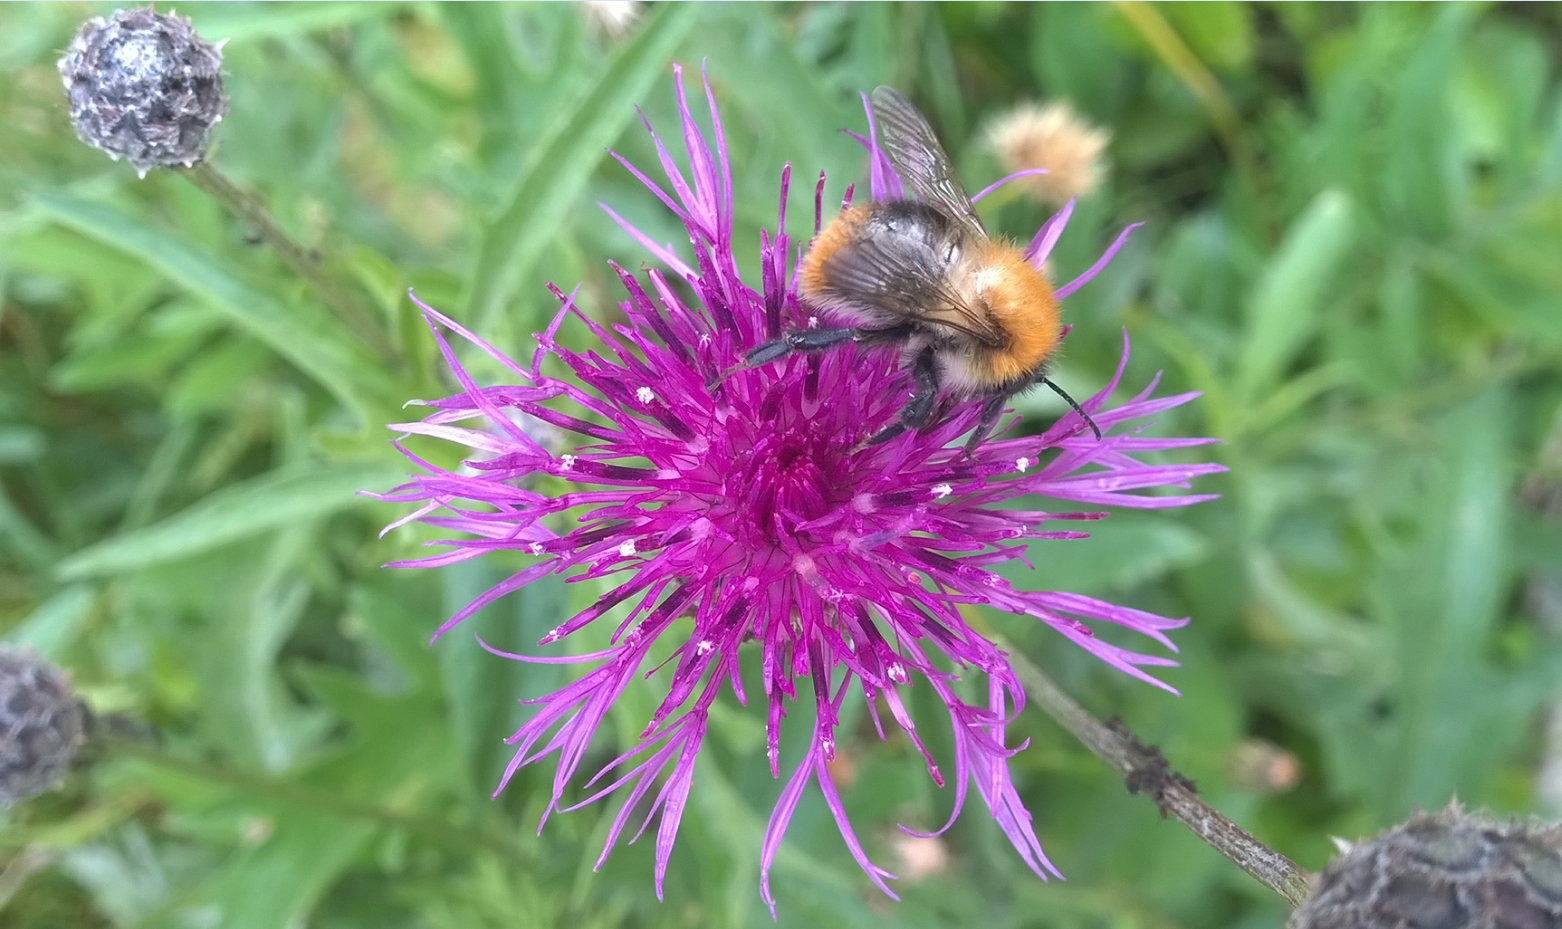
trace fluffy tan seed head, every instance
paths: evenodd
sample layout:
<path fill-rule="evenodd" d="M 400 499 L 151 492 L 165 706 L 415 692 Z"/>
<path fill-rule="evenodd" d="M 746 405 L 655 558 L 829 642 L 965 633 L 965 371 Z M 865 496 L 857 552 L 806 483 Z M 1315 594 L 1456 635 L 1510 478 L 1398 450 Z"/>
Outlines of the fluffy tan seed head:
<path fill-rule="evenodd" d="M 1110 133 L 1085 121 L 1062 102 L 1043 105 L 1024 102 L 992 122 L 987 131 L 988 140 L 1009 172 L 1043 167 L 1048 173 L 1018 179 L 1021 187 L 1048 204 L 1060 204 L 1071 198 L 1088 194 L 1095 189 L 1105 171 L 1101 156 L 1110 139 Z"/>
<path fill-rule="evenodd" d="M 594 30 L 616 39 L 623 38 L 631 31 L 640 17 L 643 4 L 637 0 L 583 0 L 582 6 L 588 22 Z"/>

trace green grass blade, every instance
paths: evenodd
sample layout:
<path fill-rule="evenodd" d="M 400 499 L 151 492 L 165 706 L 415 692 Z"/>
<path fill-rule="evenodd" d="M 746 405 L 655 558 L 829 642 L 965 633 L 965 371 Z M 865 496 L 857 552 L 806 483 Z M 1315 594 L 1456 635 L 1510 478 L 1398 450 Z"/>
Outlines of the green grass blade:
<path fill-rule="evenodd" d="M 178 285 L 210 302 L 232 323 L 252 335 L 307 374 L 367 422 L 375 419 L 374 411 L 396 394 L 380 363 L 357 344 L 356 337 L 340 321 L 316 304 L 300 307 L 275 299 L 245 282 L 238 272 L 225 266 L 220 259 L 168 233 L 111 208 L 59 190 L 37 190 L 31 197 L 32 206 L 50 219 L 136 257 Z"/>
<path fill-rule="evenodd" d="M 1247 330 L 1238 373 L 1238 393 L 1252 402 L 1263 398 L 1303 347 L 1323 326 L 1325 296 L 1338 290 L 1338 272 L 1349 253 L 1355 230 L 1350 199 L 1337 190 L 1322 191 L 1288 230 L 1280 250 L 1262 277 L 1247 310 Z"/>
<path fill-rule="evenodd" d="M 577 104 L 560 113 L 537 147 L 520 183 L 483 234 L 466 306 L 468 315 L 480 331 L 488 330 L 556 235 L 608 148 L 635 117 L 633 106 L 644 98 L 698 15 L 696 4 L 668 4 L 659 6 L 608 67 L 602 71 Z"/>
<path fill-rule="evenodd" d="M 351 464 L 293 466 L 218 491 L 186 510 L 150 526 L 125 533 L 89 547 L 63 560 L 58 575 L 67 580 L 126 572 L 204 552 L 210 549 L 302 520 L 315 519 L 361 503 L 354 493 L 361 489 L 384 488 L 396 483 L 402 472 L 383 464 Z"/>

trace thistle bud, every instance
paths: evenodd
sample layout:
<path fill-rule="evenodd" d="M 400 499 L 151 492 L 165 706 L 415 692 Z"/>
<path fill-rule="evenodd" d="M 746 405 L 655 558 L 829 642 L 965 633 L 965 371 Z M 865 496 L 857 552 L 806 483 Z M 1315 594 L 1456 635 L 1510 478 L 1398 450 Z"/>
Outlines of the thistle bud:
<path fill-rule="evenodd" d="M 80 140 L 116 159 L 127 158 L 143 178 L 151 166 L 193 165 L 205 156 L 210 130 L 227 112 L 227 99 L 221 86 L 221 49 L 199 36 L 186 19 L 144 8 L 120 10 L 108 19 L 91 19 L 80 28 L 58 66 L 67 94 L 73 124 Z"/>
<path fill-rule="evenodd" d="M 1323 871 L 1311 896 L 1292 915 L 1287 929 L 1389 929 L 1393 927 L 1438 927 L 1442 929 L 1489 927 L 1530 927 L 1544 929 L 1562 926 L 1562 830 L 1514 822 L 1504 826 L 1479 814 L 1467 814 L 1455 803 L 1435 814 L 1420 814 L 1366 842 L 1349 846 Z"/>
<path fill-rule="evenodd" d="M 987 139 L 1009 173 L 1040 168 L 1047 173 L 1018 179 L 1021 187 L 1043 202 L 1054 205 L 1093 192 L 1104 172 L 1101 155 L 1110 139 L 1110 133 L 1092 125 L 1075 114 L 1066 104 L 1054 103 L 1049 105 L 1025 104 L 1017 106 L 993 122 L 987 130 Z"/>
<path fill-rule="evenodd" d="M 28 649 L 0 644 L 0 808 L 42 793 L 57 785 L 84 738 L 85 713 L 81 704 L 76 698 L 64 673 Z"/>

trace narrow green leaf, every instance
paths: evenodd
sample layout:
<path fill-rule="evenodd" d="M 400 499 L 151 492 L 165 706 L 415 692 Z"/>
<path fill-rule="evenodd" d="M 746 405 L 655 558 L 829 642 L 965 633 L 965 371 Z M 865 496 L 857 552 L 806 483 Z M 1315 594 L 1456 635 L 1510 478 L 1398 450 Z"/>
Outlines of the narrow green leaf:
<path fill-rule="evenodd" d="M 1169 22 L 1197 56 L 1215 70 L 1232 71 L 1251 63 L 1256 46 L 1251 6 L 1231 0 L 1213 2 L 1194 4 L 1168 3 L 1159 7 Z"/>
<path fill-rule="evenodd" d="M 1488 763 L 1479 759 L 1502 752 L 1524 727 L 1528 709 L 1523 702 L 1552 690 L 1553 681 L 1536 691 L 1516 669 L 1492 669 L 1485 648 L 1499 620 L 1511 573 L 1508 542 L 1513 496 L 1509 440 L 1511 401 L 1502 389 L 1483 391 L 1457 407 L 1438 425 L 1439 447 L 1436 477 L 1428 495 L 1419 543 L 1398 571 L 1385 573 L 1382 601 L 1388 606 L 1398 644 L 1400 673 L 1391 790 L 1384 803 L 1409 801 L 1427 805 L 1443 802 L 1454 790 L 1466 795 L 1477 788 Z"/>
<path fill-rule="evenodd" d="M 395 3 L 342 2 L 306 2 L 289 4 L 284 7 L 260 7 L 238 4 L 202 4 L 190 13 L 194 28 L 213 41 L 226 40 L 241 42 L 294 35 L 340 28 L 375 19 L 386 19 L 403 14 L 404 5 Z"/>
<path fill-rule="evenodd" d="M 1257 287 L 1247 309 L 1247 330 L 1238 373 L 1239 393 L 1251 400 L 1261 399 L 1305 345 L 1323 326 L 1323 298 L 1337 288 L 1338 272 L 1348 255 L 1355 233 L 1350 199 L 1338 190 L 1323 190 L 1288 230 L 1284 242 Z"/>
<path fill-rule="evenodd" d="M 373 421 L 375 409 L 397 393 L 379 361 L 359 345 L 351 331 L 325 309 L 314 304 L 301 307 L 279 301 L 247 284 L 237 272 L 225 266 L 218 258 L 170 234 L 112 208 L 86 200 L 62 190 L 39 190 L 33 192 L 30 203 L 46 216 L 85 235 L 131 254 L 187 290 L 206 299 L 234 324 L 259 339 L 320 384 L 365 421 Z"/>
<path fill-rule="evenodd" d="M 241 588 L 228 587 L 231 599 L 225 620 L 205 632 L 199 648 L 190 653 L 188 665 L 209 695 L 202 705 L 202 718 L 212 729 L 212 742 L 223 747 L 225 756 L 249 770 L 287 771 L 325 724 L 318 708 L 298 707 L 278 674 L 277 661 L 284 643 L 302 618 L 312 592 L 301 578 L 304 562 L 313 556 L 311 534 L 300 525 L 282 527 L 268 537 L 263 549 L 252 556 L 253 567 Z"/>
<path fill-rule="evenodd" d="M 608 148 L 634 118 L 633 106 L 646 94 L 693 23 L 698 10 L 696 3 L 659 5 L 606 69 L 593 81 L 577 104 L 564 108 L 537 146 L 517 188 L 482 235 L 471 287 L 466 303 L 468 316 L 480 330 L 488 330 L 557 233 Z"/>
<path fill-rule="evenodd" d="M 271 820 L 272 830 L 265 843 L 234 858 L 203 894 L 216 910 L 219 924 L 234 929 L 282 929 L 305 924 L 306 917 L 320 896 L 340 877 L 373 834 L 375 828 L 365 823 L 320 814 L 316 811 L 283 810 Z"/>
<path fill-rule="evenodd" d="M 1379 117 L 1383 123 L 1383 138 L 1387 144 L 1380 183 L 1389 218 L 1413 235 L 1437 239 L 1453 231 L 1455 220 L 1466 206 L 1469 192 L 1462 150 L 1468 143 L 1466 126 L 1450 133 L 1450 85 L 1473 8 L 1460 4 L 1441 5 L 1434 27 L 1428 30 L 1416 53 L 1400 67 L 1389 111 Z"/>
<path fill-rule="evenodd" d="M 300 520 L 319 518 L 361 503 L 355 495 L 357 490 L 390 487 L 403 475 L 394 468 L 379 464 L 339 464 L 290 467 L 220 490 L 195 505 L 154 525 L 131 531 L 89 547 L 63 560 L 58 575 L 65 580 L 126 572 L 185 557 Z"/>
<path fill-rule="evenodd" d="M 53 543 L 12 501 L 5 491 L 4 487 L 0 487 L 0 551 L 8 551 L 19 562 L 44 571 L 57 556 Z"/>
<path fill-rule="evenodd" d="M 4 637 L 8 641 L 28 646 L 40 654 L 52 658 L 58 658 L 73 639 L 85 620 L 95 597 L 95 591 L 90 585 L 73 585 L 63 589 L 41 605 Z"/>
<path fill-rule="evenodd" d="M 538 696 L 566 683 L 566 668 L 558 665 L 535 665 L 501 659 L 479 647 L 472 636 L 479 636 L 499 649 L 536 654 L 535 643 L 568 618 L 566 585 L 561 577 L 549 575 L 535 581 L 468 619 L 458 631 L 436 644 L 452 726 L 474 788 L 483 794 L 493 790 L 514 751 L 501 741 L 534 712 L 516 701 Z M 502 566 L 469 561 L 449 566 L 441 571 L 446 600 L 441 611 L 421 616 L 422 642 L 442 620 L 509 575 Z"/>

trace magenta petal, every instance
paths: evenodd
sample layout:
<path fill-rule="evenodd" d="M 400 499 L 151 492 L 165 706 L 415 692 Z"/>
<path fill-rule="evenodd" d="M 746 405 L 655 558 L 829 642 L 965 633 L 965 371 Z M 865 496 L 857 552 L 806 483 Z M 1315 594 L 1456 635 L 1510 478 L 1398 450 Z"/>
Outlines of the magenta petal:
<path fill-rule="evenodd" d="M 1106 267 L 1111 260 L 1126 242 L 1133 230 L 1139 227 L 1143 223 L 1134 223 L 1125 228 L 1097 261 L 1092 266 L 1079 276 L 1056 290 L 1055 295 L 1057 299 L 1062 300 L 1090 281 Z"/>
<path fill-rule="evenodd" d="M 970 198 L 973 205 L 1000 188 L 1022 177 L 1039 176 L 1048 173 L 1045 168 L 1028 168 L 1011 173 L 988 185 Z"/>
<path fill-rule="evenodd" d="M 1024 257 L 1039 269 L 1046 261 L 1065 228 L 1075 206 L 1076 198 L 1071 198 L 1041 226 L 1025 250 Z"/>

